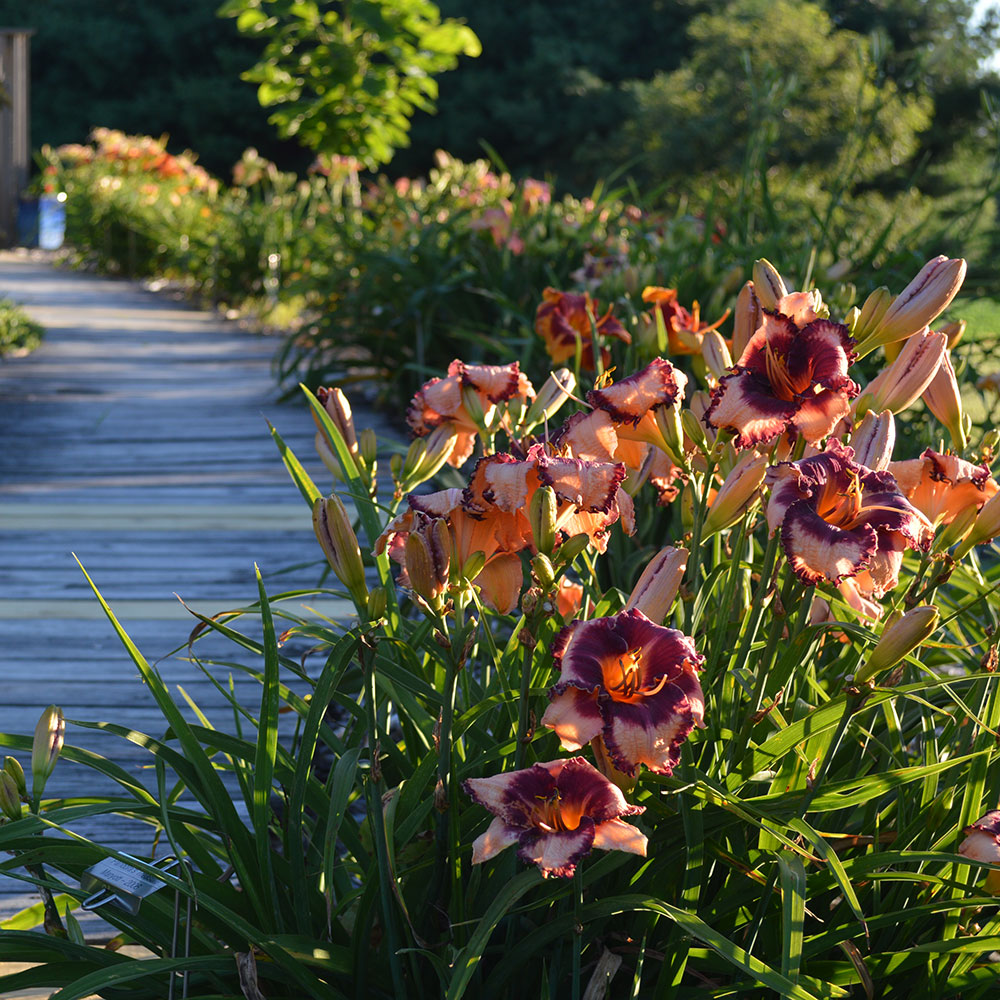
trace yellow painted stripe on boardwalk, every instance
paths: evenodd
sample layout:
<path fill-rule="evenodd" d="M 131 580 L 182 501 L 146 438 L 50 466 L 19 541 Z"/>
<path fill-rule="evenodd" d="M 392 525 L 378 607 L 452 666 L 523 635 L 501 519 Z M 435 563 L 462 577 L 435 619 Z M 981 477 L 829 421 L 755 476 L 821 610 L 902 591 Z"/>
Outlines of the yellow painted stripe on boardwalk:
<path fill-rule="evenodd" d="M 64 599 L 0 599 L 0 620 L 93 620 L 104 619 L 105 615 L 96 598 L 68 598 Z M 178 620 L 194 624 L 195 620 L 178 600 L 127 600 L 108 600 L 115 615 L 122 621 Z M 355 613 L 352 603 L 327 597 L 318 597 L 314 600 L 306 597 L 272 603 L 272 610 L 277 613 L 285 611 L 298 617 L 309 618 L 320 616 L 343 622 L 351 618 Z M 224 600 L 195 600 L 186 603 L 201 614 L 209 616 L 247 606 L 246 595 L 242 599 Z"/>
<path fill-rule="evenodd" d="M 304 503 L 256 504 L 138 504 L 134 503 L 92 504 L 61 502 L 1 502 L 0 507 L 0 531 L 44 531 L 62 530 L 187 532 L 192 531 L 234 532 L 279 530 L 312 532 L 310 511 Z"/>

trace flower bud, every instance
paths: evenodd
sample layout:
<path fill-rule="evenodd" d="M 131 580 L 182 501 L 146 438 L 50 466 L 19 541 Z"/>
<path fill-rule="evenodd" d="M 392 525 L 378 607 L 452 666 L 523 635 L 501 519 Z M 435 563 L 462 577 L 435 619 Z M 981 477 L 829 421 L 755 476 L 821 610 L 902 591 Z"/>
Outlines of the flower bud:
<path fill-rule="evenodd" d="M 328 388 L 318 387 L 315 395 L 339 431 L 351 454 L 356 456 L 358 452 L 358 445 L 351 407 L 345 394 L 337 387 Z M 313 416 L 321 433 L 325 433 L 323 428 L 315 414 Z"/>
<path fill-rule="evenodd" d="M 973 863 L 1000 864 L 1000 811 L 991 811 L 964 829 L 965 837 L 957 852 Z M 986 890 L 994 895 L 1000 895 L 1000 871 L 990 870 L 986 879 Z"/>
<path fill-rule="evenodd" d="M 453 422 L 447 421 L 436 428 L 425 438 L 417 439 L 424 442 L 424 446 L 406 483 L 406 489 L 410 490 L 433 477 L 450 458 L 458 441 Z"/>
<path fill-rule="evenodd" d="M 963 283 L 966 271 L 965 259 L 950 259 L 940 255 L 926 263 L 917 275 L 896 298 L 872 331 L 858 347 L 859 354 L 868 353 L 877 346 L 905 339 L 929 324 L 951 303 Z"/>
<path fill-rule="evenodd" d="M 441 605 L 441 597 L 447 586 L 447 567 L 436 563 L 427 537 L 419 531 L 411 531 L 407 537 L 405 545 L 405 567 L 411 589 L 434 609 L 439 609 Z"/>
<path fill-rule="evenodd" d="M 0 812 L 10 820 L 19 820 L 23 814 L 22 805 L 14 778 L 7 771 L 0 771 Z"/>
<path fill-rule="evenodd" d="M 424 437 L 417 437 L 410 444 L 402 468 L 402 479 L 407 483 L 413 481 L 424 460 L 428 447 L 428 439 Z"/>
<path fill-rule="evenodd" d="M 855 453 L 855 461 L 859 464 L 875 471 L 885 471 L 892 457 L 895 441 L 895 424 L 892 412 L 888 409 L 881 412 L 869 411 L 861 422 L 854 430 L 849 442 Z"/>
<path fill-rule="evenodd" d="M 555 581 L 555 573 L 551 562 L 548 557 L 543 553 L 539 552 L 533 558 L 531 564 L 533 573 L 539 585 L 543 590 L 547 591 L 551 589 Z"/>
<path fill-rule="evenodd" d="M 967 323 L 964 319 L 943 324 L 939 327 L 937 332 L 945 334 L 948 339 L 948 350 L 952 350 L 959 344 L 963 337 L 967 327 Z"/>
<path fill-rule="evenodd" d="M 970 504 L 957 513 L 955 517 L 938 532 L 933 545 L 933 551 L 937 553 L 946 551 L 953 546 L 963 541 L 972 529 L 976 521 L 978 514 L 977 508 L 974 504 Z"/>
<path fill-rule="evenodd" d="M 536 549 L 540 552 L 548 555 L 552 553 L 556 542 L 556 527 L 558 512 L 558 503 L 554 488 L 546 485 L 537 489 L 532 496 L 528 508 L 528 517 Z"/>
<path fill-rule="evenodd" d="M 375 464 L 377 452 L 377 438 L 373 428 L 366 428 L 362 430 L 360 438 L 360 453 L 367 468 L 371 469 Z"/>
<path fill-rule="evenodd" d="M 967 444 L 963 414 L 961 395 L 949 354 L 945 352 L 938 370 L 923 394 L 924 402 L 937 419 L 948 429 L 953 445 L 959 454 L 963 453 Z"/>
<path fill-rule="evenodd" d="M 36 805 L 55 766 L 63 746 L 65 733 L 65 720 L 61 709 L 51 704 L 43 712 L 36 726 L 34 734 L 31 763 L 32 777 L 32 796 Z"/>
<path fill-rule="evenodd" d="M 722 485 L 712 502 L 702 528 L 702 540 L 707 539 L 717 532 L 726 528 L 739 520 L 757 498 L 768 464 L 768 457 L 747 451 L 743 453 Z"/>
<path fill-rule="evenodd" d="M 367 606 L 368 592 L 365 580 L 363 562 L 358 541 L 345 507 L 336 493 L 324 498 L 317 498 L 313 506 L 313 527 L 318 541 L 333 571 L 350 593 L 360 614 Z"/>
<path fill-rule="evenodd" d="M 748 281 L 744 285 L 737 298 L 734 314 L 734 324 L 732 340 L 732 356 L 737 360 L 741 357 L 749 341 L 761 323 L 761 308 L 752 281 Z"/>
<path fill-rule="evenodd" d="M 579 554 L 585 550 L 590 542 L 590 536 L 585 532 L 581 532 L 564 541 L 559 547 L 557 554 L 559 559 L 562 564 L 567 565 L 573 561 Z"/>
<path fill-rule="evenodd" d="M 941 334 L 924 331 L 909 338 L 894 361 L 869 384 L 855 406 L 855 414 L 860 415 L 867 409 L 878 411 L 889 410 L 895 413 L 901 412 L 922 395 L 936 375 L 946 353 L 946 338 Z"/>
<path fill-rule="evenodd" d="M 864 666 L 855 674 L 854 683 L 858 685 L 865 683 L 896 664 L 926 640 L 938 628 L 939 614 L 935 606 L 920 606 L 914 608 L 886 627 Z"/>
<path fill-rule="evenodd" d="M 662 624 L 670 610 L 684 575 L 689 554 L 685 548 L 667 546 L 660 550 L 646 566 L 631 593 L 625 606 L 625 610 L 637 609 L 656 624 Z"/>
<path fill-rule="evenodd" d="M 765 259 L 758 259 L 753 266 L 753 288 L 762 309 L 777 310 L 779 300 L 789 293 L 778 271 Z"/>
<path fill-rule="evenodd" d="M 887 287 L 881 286 L 870 293 L 860 310 L 857 321 L 851 331 L 855 341 L 859 343 L 875 329 L 888 310 L 893 300 L 893 296 Z"/>
<path fill-rule="evenodd" d="M 385 588 L 381 586 L 375 586 L 369 592 L 367 604 L 367 617 L 368 621 L 380 621 L 385 615 L 387 604 L 387 596 Z"/>
<path fill-rule="evenodd" d="M 704 425 L 693 410 L 687 408 L 681 412 L 681 420 L 683 435 L 698 448 L 707 453 L 710 448 Z"/>
<path fill-rule="evenodd" d="M 479 393 L 473 386 L 463 385 L 461 389 L 462 403 L 464 409 L 469 418 L 481 432 L 486 433 L 486 426 L 485 413 Z"/>
<path fill-rule="evenodd" d="M 531 403 L 524 421 L 526 426 L 530 427 L 549 419 L 555 414 L 575 390 L 576 380 L 574 373 L 567 368 L 561 368 L 551 373 Z"/>
<path fill-rule="evenodd" d="M 23 797 L 27 797 L 27 790 L 25 774 L 23 768 L 18 759 L 11 756 L 6 756 L 4 763 L 4 769 L 14 780 L 19 796 Z"/>
<path fill-rule="evenodd" d="M 685 466 L 683 443 L 683 433 L 679 406 L 680 399 L 673 405 L 660 405 L 654 408 L 654 415 L 657 428 L 662 438 L 663 448 L 675 464 Z"/>
<path fill-rule="evenodd" d="M 975 546 L 990 540 L 1000 535 L 1000 493 L 997 493 L 986 502 L 980 510 L 972 529 L 954 552 L 954 556 L 956 560 L 963 558 Z"/>
<path fill-rule="evenodd" d="M 732 359 L 725 341 L 716 330 L 705 330 L 703 336 L 701 350 L 706 366 L 713 377 L 717 380 L 727 373 L 732 366 Z"/>
<path fill-rule="evenodd" d="M 470 554 L 465 560 L 461 567 L 460 571 L 463 578 L 470 581 L 474 580 L 482 571 L 486 563 L 485 552 L 478 550 Z"/>

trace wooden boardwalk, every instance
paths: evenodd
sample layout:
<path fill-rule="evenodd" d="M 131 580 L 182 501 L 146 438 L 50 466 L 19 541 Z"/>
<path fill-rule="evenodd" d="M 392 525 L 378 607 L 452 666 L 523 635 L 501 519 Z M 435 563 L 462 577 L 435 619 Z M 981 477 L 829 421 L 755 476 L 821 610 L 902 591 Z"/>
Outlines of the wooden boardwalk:
<path fill-rule="evenodd" d="M 254 561 L 259 564 L 269 593 L 316 585 L 321 569 L 308 511 L 281 464 L 264 419 L 271 419 L 323 489 L 331 482 L 312 449 L 313 425 L 304 401 L 278 405 L 269 365 L 276 341 L 254 336 L 212 314 L 184 307 L 130 283 L 59 270 L 36 258 L 0 253 L 0 293 L 24 305 L 48 330 L 43 347 L 30 356 L 0 363 L 0 732 L 30 735 L 41 710 L 50 703 L 61 705 L 68 719 L 110 720 L 161 736 L 165 724 L 71 556 L 76 553 L 149 661 L 156 661 L 171 688 L 181 686 L 223 728 L 228 722 L 222 699 L 182 648 L 194 621 L 174 595 L 210 615 L 255 601 Z M 138 772 L 150 759 L 145 752 L 118 739 L 69 725 L 66 742 L 89 747 Z M 76 795 L 99 790 L 90 771 L 61 761 L 46 794 Z M 79 829 L 122 850 L 150 853 L 149 828 Z M 37 899 L 30 886 L 0 876 L 0 920 Z M 234 648 L 216 637 L 198 645 L 202 656 L 239 659 Z M 342 615 L 345 607 L 328 601 L 322 610 Z M 245 682 L 248 698 L 260 698 L 255 683 Z"/>

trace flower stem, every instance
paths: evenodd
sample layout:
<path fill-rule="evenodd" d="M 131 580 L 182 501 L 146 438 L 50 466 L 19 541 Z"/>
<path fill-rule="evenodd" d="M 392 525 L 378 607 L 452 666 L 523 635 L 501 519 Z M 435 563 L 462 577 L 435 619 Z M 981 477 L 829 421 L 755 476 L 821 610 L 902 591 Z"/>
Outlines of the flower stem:
<path fill-rule="evenodd" d="M 533 666 L 535 643 L 534 639 L 535 617 L 533 616 L 526 621 L 521 633 L 522 637 L 523 653 L 520 692 L 518 724 L 515 752 L 515 760 L 514 769 L 517 770 L 523 767 L 527 746 L 530 712 L 530 705 L 529 700 L 531 675 Z"/>
<path fill-rule="evenodd" d="M 580 1000 L 581 977 L 582 939 L 584 929 L 582 916 L 583 902 L 583 867 L 582 862 L 577 865 L 574 877 L 574 906 L 572 984 L 572 994 L 573 1000 Z"/>

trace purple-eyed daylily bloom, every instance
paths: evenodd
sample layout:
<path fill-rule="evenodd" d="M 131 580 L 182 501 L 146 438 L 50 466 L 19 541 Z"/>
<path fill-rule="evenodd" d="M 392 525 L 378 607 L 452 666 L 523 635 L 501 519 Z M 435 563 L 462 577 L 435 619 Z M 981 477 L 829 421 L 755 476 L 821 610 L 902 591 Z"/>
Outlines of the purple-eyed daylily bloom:
<path fill-rule="evenodd" d="M 564 749 L 572 751 L 601 737 L 614 768 L 632 778 L 641 763 L 655 773 L 670 775 L 679 758 L 681 745 L 695 726 L 703 727 L 704 696 L 696 672 L 704 657 L 696 651 L 692 640 L 679 631 L 655 624 L 635 608 L 608 617 L 572 622 L 557 636 L 552 653 L 561 670 L 560 680 L 550 691 L 551 702 L 541 722 L 556 731 Z"/>
<path fill-rule="evenodd" d="M 874 613 L 869 597 L 879 598 L 896 586 L 905 548 L 928 549 L 934 532 L 926 517 L 910 503 L 900 490 L 894 477 L 889 472 L 875 472 L 854 462 L 854 450 L 832 441 L 823 453 L 795 462 L 783 462 L 767 471 L 772 492 L 766 513 L 771 534 L 780 530 L 782 545 L 793 571 L 805 583 L 854 581 L 844 592 L 847 599 L 866 614 Z"/>
<path fill-rule="evenodd" d="M 812 445 L 829 435 L 837 423 L 849 413 L 849 400 L 858 394 L 859 388 L 846 373 L 854 358 L 853 343 L 846 326 L 818 316 L 807 293 L 792 293 L 779 298 L 777 311 L 764 311 L 762 321 L 730 373 L 722 377 L 712 392 L 712 401 L 705 418 L 710 427 L 730 429 L 736 436 L 734 445 L 742 450 L 770 440 L 785 431 L 796 432 Z"/>
<path fill-rule="evenodd" d="M 487 860 L 509 846 L 519 844 L 519 858 L 539 867 L 543 876 L 571 877 L 580 859 L 592 849 L 619 850 L 646 856 L 647 837 L 636 828 L 619 817 L 642 814 L 644 807 L 628 804 L 620 790 L 581 756 L 534 765 L 529 768 L 488 777 L 468 779 L 462 784 L 468 795 L 496 816 L 486 831 L 474 841 L 472 863 L 477 864 Z"/>

